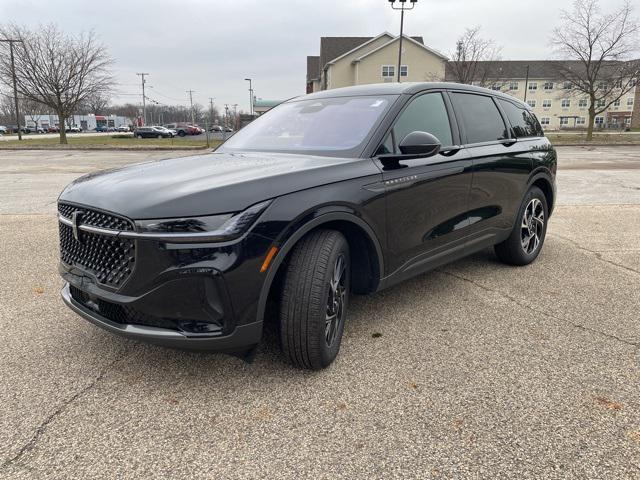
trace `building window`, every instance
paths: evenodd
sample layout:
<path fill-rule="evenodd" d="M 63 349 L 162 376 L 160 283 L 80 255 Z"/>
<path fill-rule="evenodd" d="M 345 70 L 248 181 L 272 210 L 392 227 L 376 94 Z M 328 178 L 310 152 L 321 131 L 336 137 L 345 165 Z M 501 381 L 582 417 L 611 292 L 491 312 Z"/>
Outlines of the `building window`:
<path fill-rule="evenodd" d="M 578 117 L 576 120 L 576 125 L 585 125 L 586 121 L 586 117 Z"/>
<path fill-rule="evenodd" d="M 588 103 L 587 99 L 581 98 L 583 99 L 579 99 L 578 107 L 579 106 L 581 108 L 586 108 Z"/>
<path fill-rule="evenodd" d="M 568 125 L 569 121 L 568 117 L 560 117 L 560 125 Z"/>
<path fill-rule="evenodd" d="M 625 117 L 625 120 L 624 121 L 625 125 L 630 125 L 631 123 L 631 117 Z"/>
<path fill-rule="evenodd" d="M 604 107 L 606 103 L 604 99 L 598 99 L 597 102 L 597 107 Z"/>
<path fill-rule="evenodd" d="M 407 77 L 408 75 L 408 66 L 406 65 L 401 65 L 400 72 L 401 77 Z"/>
<path fill-rule="evenodd" d="M 620 99 L 618 99 L 614 101 L 613 106 L 615 107 L 619 107 L 621 103 Z"/>
<path fill-rule="evenodd" d="M 499 84 L 493 84 L 491 87 L 492 90 L 496 91 L 500 91 L 501 89 L 501 85 Z"/>
<path fill-rule="evenodd" d="M 552 82 L 545 82 L 544 85 L 544 90 L 552 90 L 554 86 L 554 83 Z"/>
<path fill-rule="evenodd" d="M 518 82 L 510 82 L 509 86 L 509 90 L 512 91 L 517 90 L 519 89 L 519 85 Z"/>
<path fill-rule="evenodd" d="M 570 106 L 570 100 L 568 99 L 562 99 L 561 103 L 561 107 L 564 108 L 569 108 Z"/>
<path fill-rule="evenodd" d="M 531 100 L 527 100 L 527 104 L 532 108 L 535 108 L 536 106 L 536 100 L 534 99 L 529 99 Z"/>
<path fill-rule="evenodd" d="M 563 84 L 563 89 L 567 90 L 570 89 L 571 89 L 571 82 L 567 81 L 566 80 Z"/>
<path fill-rule="evenodd" d="M 548 126 L 550 123 L 550 118 L 548 117 L 541 117 L 540 120 L 541 125 L 546 126 Z"/>
<path fill-rule="evenodd" d="M 528 86 L 528 90 L 537 90 L 538 87 L 537 82 L 530 82 Z"/>
<path fill-rule="evenodd" d="M 602 116 L 596 116 L 595 119 L 595 124 L 601 126 L 604 124 L 604 117 Z"/>
<path fill-rule="evenodd" d="M 627 97 L 627 105 L 628 107 L 632 107 L 634 104 L 634 99 L 633 97 L 629 97 L 628 99 Z"/>
<path fill-rule="evenodd" d="M 542 107 L 545 108 L 551 108 L 552 103 L 550 99 L 545 99 L 544 101 L 543 99 Z"/>
<path fill-rule="evenodd" d="M 598 82 L 597 85 L 597 89 L 600 90 L 607 90 L 608 86 L 605 82 Z"/>
<path fill-rule="evenodd" d="M 391 65 L 383 65 L 382 68 L 382 76 L 383 78 L 387 78 L 391 77 L 391 78 L 395 77 L 395 66 Z"/>

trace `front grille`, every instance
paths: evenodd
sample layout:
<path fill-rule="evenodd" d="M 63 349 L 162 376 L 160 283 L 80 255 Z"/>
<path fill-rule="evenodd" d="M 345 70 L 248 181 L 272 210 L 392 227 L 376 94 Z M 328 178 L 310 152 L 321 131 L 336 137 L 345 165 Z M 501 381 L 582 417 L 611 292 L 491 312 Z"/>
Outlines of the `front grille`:
<path fill-rule="evenodd" d="M 72 227 L 59 222 L 59 232 L 61 261 L 65 264 L 76 267 L 95 276 L 99 283 L 116 288 L 122 285 L 128 279 L 135 265 L 135 241 L 130 239 L 123 239 L 113 236 L 80 231 L 78 240 L 74 237 Z M 115 229 L 116 226 L 129 225 L 128 220 L 83 208 L 78 208 L 63 204 L 59 204 L 59 214 L 68 218 L 75 210 L 80 210 L 82 214 L 80 223 L 98 227 Z"/>
<path fill-rule="evenodd" d="M 68 219 L 71 219 L 74 212 L 78 211 L 81 216 L 81 224 L 107 229 L 123 231 L 133 231 L 134 227 L 131 221 L 126 218 L 89 209 L 68 204 L 60 203 L 58 205 L 58 211 L 60 215 Z"/>

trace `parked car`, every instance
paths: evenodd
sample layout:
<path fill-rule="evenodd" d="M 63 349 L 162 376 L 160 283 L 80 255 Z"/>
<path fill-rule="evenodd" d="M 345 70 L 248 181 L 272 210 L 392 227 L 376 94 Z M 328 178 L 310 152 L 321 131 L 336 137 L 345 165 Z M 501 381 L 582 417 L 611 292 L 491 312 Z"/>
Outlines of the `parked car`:
<path fill-rule="evenodd" d="M 48 133 L 58 133 L 59 131 L 59 127 L 57 126 L 50 126 L 48 129 Z"/>
<path fill-rule="evenodd" d="M 81 133 L 82 131 L 82 130 L 79 126 L 75 125 L 66 128 L 66 132 L 75 133 Z"/>
<path fill-rule="evenodd" d="M 170 137 L 175 137 L 177 134 L 178 133 L 174 130 L 169 129 L 162 126 L 154 126 L 153 128 L 169 133 Z"/>
<path fill-rule="evenodd" d="M 150 126 L 145 127 L 139 127 L 135 130 L 134 134 L 138 139 L 145 138 L 169 138 L 173 136 L 171 132 L 164 128 L 160 127 Z"/>
<path fill-rule="evenodd" d="M 33 126 L 27 126 L 23 128 L 24 133 L 30 134 L 31 133 L 45 133 L 45 131 L 42 127 L 38 126 L 39 127 Z"/>
<path fill-rule="evenodd" d="M 130 130 L 129 126 L 125 125 L 120 125 L 117 129 L 118 132 L 129 132 Z"/>
<path fill-rule="evenodd" d="M 228 127 L 224 127 L 224 132 L 233 132 L 234 130 L 232 128 Z"/>
<path fill-rule="evenodd" d="M 493 245 L 499 260 L 512 266 L 533 263 L 543 247 L 548 221 L 555 204 L 557 154 L 528 105 L 507 94 L 468 85 L 449 83 L 392 83 L 322 91 L 283 102 L 236 133 L 212 154 L 170 159 L 90 174 L 73 182 L 59 195 L 60 272 L 66 283 L 61 295 L 68 306 L 89 321 L 117 335 L 174 347 L 250 354 L 260 341 L 267 316 L 277 321 L 282 350 L 293 365 L 316 370 L 328 366 L 338 353 L 347 318 L 350 294 L 370 294 Z"/>
<path fill-rule="evenodd" d="M 194 127 L 192 125 L 180 123 L 173 123 L 164 125 L 164 127 L 177 132 L 177 135 L 183 137 L 187 135 L 193 135 L 198 134 L 198 130 Z"/>
<path fill-rule="evenodd" d="M 223 130 L 224 129 L 220 126 L 218 125 L 214 125 L 210 128 L 210 132 L 222 132 Z"/>
<path fill-rule="evenodd" d="M 5 126 L 1 126 L 0 124 L 0 134 L 6 134 L 7 132 L 7 127 Z"/>

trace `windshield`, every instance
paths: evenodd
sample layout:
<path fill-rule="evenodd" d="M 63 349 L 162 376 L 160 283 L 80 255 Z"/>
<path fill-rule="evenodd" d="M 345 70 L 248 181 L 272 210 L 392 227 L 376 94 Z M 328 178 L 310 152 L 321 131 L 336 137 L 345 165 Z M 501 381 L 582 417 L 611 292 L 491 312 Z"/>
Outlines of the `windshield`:
<path fill-rule="evenodd" d="M 358 154 L 372 129 L 379 123 L 391 104 L 398 96 L 368 96 L 325 98 L 287 102 L 278 106 L 240 130 L 220 147 L 220 151 L 251 151 L 296 152 L 321 155 L 353 157 Z"/>

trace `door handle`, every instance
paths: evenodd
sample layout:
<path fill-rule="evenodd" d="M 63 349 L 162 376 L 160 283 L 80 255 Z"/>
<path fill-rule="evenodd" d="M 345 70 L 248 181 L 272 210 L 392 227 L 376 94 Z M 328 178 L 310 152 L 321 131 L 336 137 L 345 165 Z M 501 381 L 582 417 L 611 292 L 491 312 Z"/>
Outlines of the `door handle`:
<path fill-rule="evenodd" d="M 452 156 L 456 154 L 461 148 L 461 146 L 455 145 L 454 146 L 450 146 L 442 148 L 439 150 L 439 154 L 440 154 L 444 156 Z"/>

